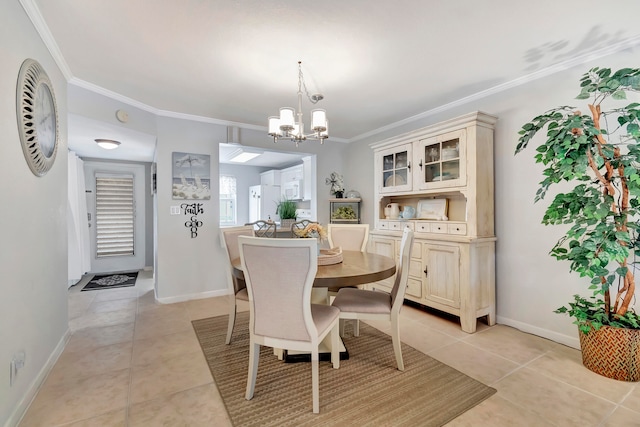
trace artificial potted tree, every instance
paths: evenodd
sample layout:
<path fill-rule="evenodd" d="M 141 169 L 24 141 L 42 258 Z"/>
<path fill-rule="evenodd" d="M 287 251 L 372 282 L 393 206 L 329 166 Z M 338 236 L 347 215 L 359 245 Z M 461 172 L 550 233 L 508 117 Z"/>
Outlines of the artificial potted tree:
<path fill-rule="evenodd" d="M 292 223 L 296 221 L 297 216 L 296 213 L 297 205 L 295 201 L 288 199 L 284 198 L 277 202 L 276 214 L 280 216 L 280 227 L 283 229 L 289 229 Z"/>
<path fill-rule="evenodd" d="M 640 248 L 638 233 L 640 224 L 640 104 L 628 100 L 627 95 L 640 91 L 640 69 L 626 68 L 613 72 L 608 68 L 593 68 L 581 77 L 579 100 L 590 99 L 588 106 L 589 114 L 585 114 L 573 107 L 565 106 L 552 109 L 536 117 L 522 127 L 516 153 L 521 152 L 539 131 L 546 129 L 546 141 L 538 145 L 535 161 L 546 166 L 534 201 L 542 200 L 552 184 L 564 182 L 575 186 L 568 191 L 557 194 L 546 210 L 542 223 L 546 225 L 567 224 L 569 228 L 553 247 L 550 254 L 557 259 L 570 261 L 570 270 L 590 279 L 591 296 L 574 295 L 574 300 L 564 307 L 557 309 L 556 313 L 568 313 L 578 326 L 584 366 L 606 377 L 629 381 L 640 381 L 640 318 L 634 310 L 636 287 L 634 269 L 636 251 Z M 617 104 L 612 109 L 603 110 L 604 100 Z"/>

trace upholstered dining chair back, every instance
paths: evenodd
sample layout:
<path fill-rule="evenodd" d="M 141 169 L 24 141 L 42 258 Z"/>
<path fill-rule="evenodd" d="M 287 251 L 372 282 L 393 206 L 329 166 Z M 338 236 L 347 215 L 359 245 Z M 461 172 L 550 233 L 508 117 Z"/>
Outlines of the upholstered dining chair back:
<path fill-rule="evenodd" d="M 237 293 L 241 289 L 237 289 L 237 284 L 232 280 L 233 276 L 233 268 L 231 264 L 232 260 L 240 258 L 240 254 L 238 240 L 238 236 L 254 236 L 254 226 L 246 225 L 245 226 L 231 227 L 227 227 L 221 228 L 221 239 L 222 245 L 226 250 L 228 258 L 227 269 L 228 275 L 229 290 Z"/>
<path fill-rule="evenodd" d="M 254 236 L 259 237 L 264 237 L 275 238 L 277 230 L 277 224 L 270 220 L 264 221 L 266 220 L 256 220 L 258 221 L 244 224 L 253 226 L 254 230 Z"/>
<path fill-rule="evenodd" d="M 239 243 L 242 268 L 249 296 L 250 314 L 249 328 L 250 338 L 249 371 L 247 384 L 246 399 L 252 399 L 255 390 L 260 349 L 261 345 L 287 350 L 307 351 L 311 353 L 313 402 L 313 412 L 319 412 L 319 381 L 318 377 L 319 353 L 319 345 L 323 338 L 331 332 L 331 360 L 334 368 L 339 368 L 339 337 L 338 324 L 340 311 L 334 306 L 311 304 L 311 291 L 317 271 L 317 244 L 315 239 L 302 239 L 292 238 L 270 239 L 240 236 Z"/>
<path fill-rule="evenodd" d="M 233 274 L 232 260 L 240 258 L 238 239 L 239 236 L 254 236 L 254 231 L 253 226 L 239 226 L 237 227 L 229 227 L 221 228 L 221 242 L 226 251 L 228 260 L 226 264 L 226 268 L 230 306 L 229 307 L 229 318 L 227 335 L 226 340 L 226 344 L 230 344 L 236 318 L 238 300 L 248 301 L 248 295 L 244 281 L 236 279 Z"/>
<path fill-rule="evenodd" d="M 295 239 L 293 243 L 286 239 L 247 239 L 241 241 L 243 248 L 241 254 L 245 281 L 248 287 L 250 306 L 253 315 L 250 321 L 250 328 L 255 335 L 265 336 L 289 340 L 309 341 L 311 335 L 317 335 L 310 310 L 311 290 L 317 269 L 317 252 L 315 239 Z"/>
<path fill-rule="evenodd" d="M 329 245 L 331 247 L 340 247 L 344 250 L 348 250 L 366 252 L 369 235 L 369 224 L 329 224 L 327 230 Z"/>

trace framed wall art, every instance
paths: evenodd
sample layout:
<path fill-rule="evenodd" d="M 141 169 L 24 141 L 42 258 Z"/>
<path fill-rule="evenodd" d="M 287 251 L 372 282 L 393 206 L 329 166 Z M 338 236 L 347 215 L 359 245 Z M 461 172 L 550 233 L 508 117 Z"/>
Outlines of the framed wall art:
<path fill-rule="evenodd" d="M 179 152 L 172 152 L 172 198 L 176 200 L 208 200 L 211 198 L 210 175 L 210 155 Z"/>

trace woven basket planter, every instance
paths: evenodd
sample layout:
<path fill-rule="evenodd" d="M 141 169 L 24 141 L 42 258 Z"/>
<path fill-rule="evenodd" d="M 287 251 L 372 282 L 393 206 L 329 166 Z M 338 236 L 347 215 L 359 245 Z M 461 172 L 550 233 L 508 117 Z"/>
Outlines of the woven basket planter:
<path fill-rule="evenodd" d="M 280 229 L 283 230 L 290 230 L 291 226 L 296 220 L 297 219 L 281 219 L 280 222 Z"/>
<path fill-rule="evenodd" d="M 609 378 L 624 381 L 640 381 L 640 330 L 603 326 L 598 331 L 592 330 L 587 334 L 579 332 L 583 363 L 589 370 Z"/>

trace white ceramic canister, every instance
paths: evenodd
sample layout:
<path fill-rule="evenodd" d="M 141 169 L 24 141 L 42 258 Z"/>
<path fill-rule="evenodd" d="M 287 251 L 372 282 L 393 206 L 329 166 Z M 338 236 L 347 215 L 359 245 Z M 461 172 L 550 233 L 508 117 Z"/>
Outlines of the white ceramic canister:
<path fill-rule="evenodd" d="M 398 219 L 400 215 L 399 203 L 389 203 L 386 208 L 389 208 L 389 218 L 392 219 Z"/>
<path fill-rule="evenodd" d="M 384 209 L 385 220 L 386 219 L 390 219 L 390 207 L 388 206 L 387 205 Z"/>

